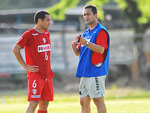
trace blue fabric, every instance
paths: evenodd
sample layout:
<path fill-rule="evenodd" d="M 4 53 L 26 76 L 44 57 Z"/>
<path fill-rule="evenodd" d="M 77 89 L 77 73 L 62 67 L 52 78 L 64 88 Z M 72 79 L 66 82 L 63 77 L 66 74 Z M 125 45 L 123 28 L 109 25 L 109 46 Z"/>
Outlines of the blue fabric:
<path fill-rule="evenodd" d="M 108 75 L 109 63 L 109 51 L 110 39 L 109 34 L 107 30 L 102 24 L 98 23 L 98 25 L 91 31 L 89 31 L 89 27 L 87 30 L 85 30 L 82 36 L 83 37 L 88 41 L 93 42 L 91 43 L 95 43 L 96 41 L 96 39 L 99 33 L 102 29 L 106 31 L 108 35 L 107 48 L 108 48 L 107 50 L 107 54 L 105 59 L 101 66 L 99 67 L 94 66 L 91 62 L 91 58 L 92 54 L 93 51 L 91 50 L 87 47 L 83 45 L 81 45 L 80 52 L 79 61 L 76 74 L 76 77 L 95 77 L 99 76 Z"/>

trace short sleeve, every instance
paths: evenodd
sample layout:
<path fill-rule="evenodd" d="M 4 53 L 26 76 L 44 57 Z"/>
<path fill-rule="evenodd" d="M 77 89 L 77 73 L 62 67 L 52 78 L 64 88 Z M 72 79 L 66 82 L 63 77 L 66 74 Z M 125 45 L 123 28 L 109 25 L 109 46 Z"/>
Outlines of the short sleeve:
<path fill-rule="evenodd" d="M 24 32 L 22 36 L 17 42 L 17 44 L 18 44 L 23 48 L 28 45 L 29 45 L 29 41 L 32 37 L 32 35 L 30 31 L 25 31 L 27 32 Z"/>
<path fill-rule="evenodd" d="M 105 30 L 101 30 L 98 35 L 96 40 L 96 44 L 97 44 L 105 48 L 106 50 L 107 48 L 107 43 L 108 35 L 106 31 Z"/>

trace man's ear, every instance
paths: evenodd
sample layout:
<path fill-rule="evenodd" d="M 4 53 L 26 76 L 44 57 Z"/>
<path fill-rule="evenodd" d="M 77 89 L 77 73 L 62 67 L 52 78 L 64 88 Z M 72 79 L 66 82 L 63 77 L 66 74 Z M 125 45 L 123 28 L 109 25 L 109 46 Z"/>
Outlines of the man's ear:
<path fill-rule="evenodd" d="M 39 18 L 37 23 L 42 23 L 42 19 L 40 18 Z"/>
<path fill-rule="evenodd" d="M 98 14 L 96 12 L 95 17 L 98 18 Z"/>

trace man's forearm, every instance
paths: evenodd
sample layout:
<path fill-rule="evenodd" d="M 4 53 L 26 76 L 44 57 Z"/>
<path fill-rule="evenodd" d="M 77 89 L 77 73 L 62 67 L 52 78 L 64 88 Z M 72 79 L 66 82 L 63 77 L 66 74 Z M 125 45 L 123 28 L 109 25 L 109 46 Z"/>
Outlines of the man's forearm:
<path fill-rule="evenodd" d="M 20 54 L 20 50 L 15 47 L 13 48 L 13 52 L 16 57 L 16 58 L 23 68 L 25 69 L 26 64 L 23 58 L 22 57 L 21 52 Z"/>
<path fill-rule="evenodd" d="M 101 46 L 91 42 L 88 42 L 88 45 L 87 42 L 83 37 L 80 37 L 80 42 L 81 44 L 86 46 L 93 51 L 99 53 L 103 54 L 104 52 L 104 47 Z"/>
<path fill-rule="evenodd" d="M 73 51 L 76 56 L 79 56 L 80 54 L 79 49 L 78 49 L 75 47 L 71 49 L 73 50 Z"/>
<path fill-rule="evenodd" d="M 95 52 L 103 54 L 104 52 L 104 48 L 101 46 L 94 43 L 89 42 L 88 45 L 86 45 L 88 48 Z"/>

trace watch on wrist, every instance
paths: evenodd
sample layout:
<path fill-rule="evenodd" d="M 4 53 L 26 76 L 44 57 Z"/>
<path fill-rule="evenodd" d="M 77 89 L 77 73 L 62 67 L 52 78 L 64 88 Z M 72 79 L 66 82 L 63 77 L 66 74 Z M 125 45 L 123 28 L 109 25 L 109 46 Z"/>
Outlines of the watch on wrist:
<path fill-rule="evenodd" d="M 85 47 L 86 46 L 87 46 L 89 42 L 90 41 L 86 41 Z"/>

